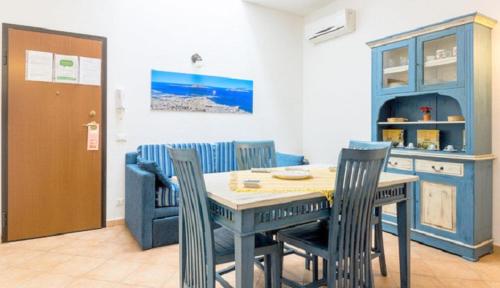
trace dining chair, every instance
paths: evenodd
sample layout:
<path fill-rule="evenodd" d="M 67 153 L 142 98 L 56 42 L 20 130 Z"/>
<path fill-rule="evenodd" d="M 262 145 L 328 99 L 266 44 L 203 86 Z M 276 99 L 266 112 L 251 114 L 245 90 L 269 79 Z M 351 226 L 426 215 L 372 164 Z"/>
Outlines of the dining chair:
<path fill-rule="evenodd" d="M 292 287 L 318 287 L 325 284 L 332 288 L 373 287 L 373 278 L 371 264 L 371 222 L 373 214 L 373 207 L 379 180 L 387 149 L 370 150 L 348 149 L 342 149 L 338 163 L 333 204 L 330 213 L 329 221 L 319 221 L 281 230 L 276 234 L 281 247 L 286 243 L 309 252 L 326 260 L 326 272 L 322 279 L 313 279 L 313 282 L 304 286 L 283 277 L 281 282 Z"/>
<path fill-rule="evenodd" d="M 253 168 L 272 168 L 277 166 L 276 159 L 275 146 L 274 141 L 235 141 L 235 151 L 238 170 L 249 170 Z M 285 255 L 295 254 L 305 258 L 305 267 L 309 270 L 312 257 L 309 255 L 286 245 L 285 248 Z M 257 258 L 256 263 L 257 267 L 264 271 L 266 265 L 260 265 L 264 258 Z M 273 237 L 277 231 L 270 231 L 266 234 L 270 237 Z"/>
<path fill-rule="evenodd" d="M 379 261 L 380 271 L 383 276 L 387 276 L 387 269 L 385 256 L 385 252 L 383 240 L 382 213 L 382 206 L 374 207 L 374 217 L 372 220 L 374 227 L 374 246 L 372 249 L 374 254 L 374 258 L 378 257 Z M 387 170 L 386 169 L 390 154 L 390 150 L 392 146 L 392 142 L 379 142 L 365 141 L 351 140 L 349 143 L 349 148 L 358 149 L 386 149 L 386 155 L 383 166 L 383 171 Z"/>
<path fill-rule="evenodd" d="M 275 147 L 274 141 L 265 141 L 247 142 L 235 141 L 235 150 L 237 169 L 240 170 L 248 170 L 254 168 L 271 168 L 277 166 L 276 162 L 276 158 Z"/>
<path fill-rule="evenodd" d="M 180 252 L 180 287 L 187 288 L 215 288 L 215 280 L 225 288 L 232 286 L 221 276 L 233 270 L 227 269 L 217 272 L 216 265 L 235 261 L 234 237 L 233 232 L 223 228 L 213 229 L 214 225 L 210 215 L 208 198 L 205 183 L 196 149 L 178 149 L 168 148 L 180 188 L 179 236 Z M 266 264 L 270 271 L 265 271 L 266 287 L 280 287 L 279 266 L 279 246 L 277 242 L 263 234 L 255 234 L 255 256 L 265 255 Z"/>

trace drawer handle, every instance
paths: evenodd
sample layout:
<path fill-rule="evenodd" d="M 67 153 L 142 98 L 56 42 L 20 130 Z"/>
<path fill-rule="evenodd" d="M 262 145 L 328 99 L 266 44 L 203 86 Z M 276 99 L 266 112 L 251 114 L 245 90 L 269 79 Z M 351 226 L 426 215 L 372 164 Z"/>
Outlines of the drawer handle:
<path fill-rule="evenodd" d="M 397 161 L 393 163 L 394 162 L 389 161 L 389 163 L 388 161 L 389 165 L 393 166 L 397 166 L 398 164 L 398 162 Z"/>
<path fill-rule="evenodd" d="M 444 168 L 442 165 L 439 169 L 435 169 L 437 168 L 433 165 L 431 168 L 435 171 L 437 172 L 441 172 L 445 169 Z"/>

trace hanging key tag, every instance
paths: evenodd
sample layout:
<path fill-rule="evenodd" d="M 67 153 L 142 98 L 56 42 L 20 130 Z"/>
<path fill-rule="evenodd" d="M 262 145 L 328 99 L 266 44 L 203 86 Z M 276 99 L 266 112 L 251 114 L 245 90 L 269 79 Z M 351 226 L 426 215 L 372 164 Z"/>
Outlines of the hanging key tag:
<path fill-rule="evenodd" d="M 87 150 L 90 151 L 95 151 L 99 150 L 99 124 L 94 121 L 88 124 L 87 125 L 88 132 L 87 139 Z"/>

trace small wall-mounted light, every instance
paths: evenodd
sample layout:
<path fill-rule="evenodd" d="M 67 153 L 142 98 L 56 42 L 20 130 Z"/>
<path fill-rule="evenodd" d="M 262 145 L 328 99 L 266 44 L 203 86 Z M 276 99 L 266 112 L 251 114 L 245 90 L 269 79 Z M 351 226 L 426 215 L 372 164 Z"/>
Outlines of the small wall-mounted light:
<path fill-rule="evenodd" d="M 192 55 L 191 58 L 192 65 L 197 68 L 199 68 L 203 66 L 203 58 L 197 53 L 196 53 Z"/>

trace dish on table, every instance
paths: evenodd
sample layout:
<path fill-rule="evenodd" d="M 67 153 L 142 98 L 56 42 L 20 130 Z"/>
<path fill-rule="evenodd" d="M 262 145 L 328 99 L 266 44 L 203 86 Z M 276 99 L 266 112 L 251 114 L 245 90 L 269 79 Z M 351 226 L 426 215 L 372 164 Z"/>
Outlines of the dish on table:
<path fill-rule="evenodd" d="M 284 170 L 280 171 L 273 171 L 271 175 L 275 178 L 289 180 L 299 180 L 311 178 L 312 176 L 309 171 L 305 170 Z"/>

